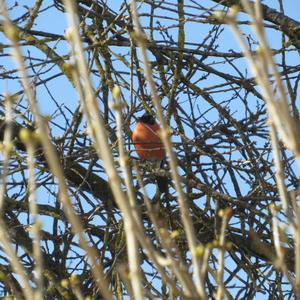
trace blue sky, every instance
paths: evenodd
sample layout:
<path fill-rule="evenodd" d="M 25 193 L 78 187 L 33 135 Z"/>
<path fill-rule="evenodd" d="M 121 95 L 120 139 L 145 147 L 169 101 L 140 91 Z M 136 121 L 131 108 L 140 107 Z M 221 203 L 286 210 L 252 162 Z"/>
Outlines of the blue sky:
<path fill-rule="evenodd" d="M 72 114 L 64 109 L 67 107 L 74 111 L 78 105 L 78 96 L 71 84 L 63 76 L 60 76 L 44 85 L 37 86 L 37 97 L 42 113 L 54 116 L 53 121 L 56 123 L 64 122 L 64 118 L 59 113 L 60 108 L 65 111 L 67 118 L 72 118 Z M 35 30 L 48 31 L 57 34 L 63 35 L 67 27 L 67 23 L 64 13 L 58 13 L 55 9 L 40 13 Z M 192 42 L 196 44 L 194 48 L 201 44 L 210 27 L 202 24 L 188 22 L 186 25 L 186 42 Z M 232 50 L 238 52 L 240 51 L 238 46 L 229 28 L 225 28 L 219 38 L 219 51 L 223 51 L 228 52 Z M 295 0 L 284 0 L 286 14 L 291 17 L 300 22 L 300 10 Z M 22 89 L 20 85 L 14 80 L 7 79 L 0 82 L 1 95 L 5 91 L 14 93 Z M 69 55 L 69 50 L 68 46 L 65 41 L 61 40 L 51 44 L 60 55 Z M 279 48 L 281 36 L 277 33 L 268 31 L 268 37 L 271 47 Z M 198 82 L 200 88 L 223 82 L 216 76 L 211 76 L 207 80 Z M 29 46 L 23 48 L 23 53 L 27 56 L 30 50 L 30 55 L 45 59 L 45 55 L 41 53 L 33 47 Z M 1 56 L 0 63 L 7 69 L 15 69 L 14 65 L 7 56 Z M 244 117 L 246 112 L 239 110 L 239 103 L 237 99 L 236 106 L 232 108 L 232 113 L 236 118 L 241 119 Z M 219 64 L 217 67 L 219 71 L 232 74 L 236 74 L 237 70 L 224 64 Z M 238 65 L 240 71 L 246 76 L 250 77 L 245 60 L 241 58 Z M 39 193 L 39 199 L 40 203 L 48 203 L 52 197 L 44 190 Z M 50 71 L 40 75 L 41 80 L 49 77 L 60 73 L 59 68 L 55 67 Z M 298 54 L 290 54 L 288 57 L 288 64 L 293 65 L 299 65 L 299 58 Z M 19 8 L 11 12 L 12 19 L 15 19 L 26 10 Z M 52 125 L 52 133 L 56 138 L 63 132 L 57 127 Z M 278 8 L 278 1 L 262 1 L 271 7 Z M 115 47 L 114 51 L 119 54 L 123 54 L 128 52 L 128 48 L 119 48 Z M 220 93 L 212 95 L 221 103 L 224 99 L 224 93 Z M 207 116 L 211 117 L 212 123 L 217 121 L 218 117 L 213 110 Z M 92 78 L 95 89 L 99 88 L 99 78 L 93 75 Z M 118 8 L 123 1 L 113 0 L 108 4 Z M 116 59 L 115 62 L 121 72 L 125 69 L 124 64 Z M 218 58 L 214 57 L 204 61 L 208 64 L 212 64 L 218 62 Z M 202 101 L 200 107 L 200 111 L 203 112 L 210 107 Z M 257 100 L 253 96 L 250 98 L 252 107 L 257 106 Z M 29 6 L 35 1 L 19 1 L 20 4 Z M 163 20 L 165 26 L 172 25 L 175 20 Z M 192 137 L 194 132 L 190 129 L 187 129 L 187 135 Z M 228 191 L 234 191 L 229 180 L 228 179 Z M 0 42 L 7 44 L 7 41 L 0 34 Z M 202 157 L 201 164 L 207 162 L 210 158 Z M 244 193 L 248 192 L 249 186 L 241 187 Z M 16 2 L 13 0 L 6 1 L 8 5 L 12 5 Z M 246 20 L 245 14 L 240 14 L 239 19 Z M 242 27 L 247 35 L 251 32 L 244 26 Z M 177 28 L 174 28 L 173 32 L 175 40 L 177 35 Z M 179 100 L 183 102 L 187 100 L 183 94 Z M 212 7 L 216 5 L 212 2 L 208 1 L 203 1 L 200 3 L 211 3 Z M 53 1 L 44 1 L 44 5 L 50 5 Z M 235 153 L 230 153 L 231 159 L 235 159 Z M 21 103 L 26 106 L 26 100 L 22 98 Z M 186 111 L 190 113 L 190 107 L 186 105 Z M 147 24 L 148 18 L 141 18 Z M 44 69 L 35 68 L 40 73 Z M 52 191 L 56 193 L 56 188 L 52 187 Z M 149 193 L 153 192 L 153 188 L 149 188 Z M 55 99 L 57 105 L 51 100 Z M 5 53 L 9 52 L 4 48 Z M 198 202 L 203 201 L 200 198 Z M 95 223 L 100 220 L 94 220 Z M 199 77 L 204 74 L 200 73 Z M 175 13 L 172 17 L 176 17 Z M 132 126 L 134 126 L 133 119 Z"/>

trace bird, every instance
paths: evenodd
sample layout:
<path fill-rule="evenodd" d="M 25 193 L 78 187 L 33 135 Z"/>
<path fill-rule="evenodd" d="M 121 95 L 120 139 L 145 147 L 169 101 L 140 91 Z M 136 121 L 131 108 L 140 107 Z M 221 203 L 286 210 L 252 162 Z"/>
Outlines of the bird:
<path fill-rule="evenodd" d="M 155 119 L 151 114 L 145 113 L 143 116 L 137 119 L 136 126 L 133 131 L 131 138 L 134 145 L 136 151 L 140 159 L 153 162 L 158 163 L 161 168 L 166 158 L 166 154 L 161 138 L 159 134 L 160 128 Z M 167 193 L 168 187 L 168 182 L 165 177 L 160 176 L 156 176 L 157 185 L 161 193 Z"/>

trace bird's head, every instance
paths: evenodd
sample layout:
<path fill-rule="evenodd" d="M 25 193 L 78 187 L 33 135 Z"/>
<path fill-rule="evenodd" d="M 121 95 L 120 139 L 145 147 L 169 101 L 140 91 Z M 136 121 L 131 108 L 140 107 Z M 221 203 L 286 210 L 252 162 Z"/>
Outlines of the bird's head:
<path fill-rule="evenodd" d="M 147 113 L 146 112 L 143 116 L 137 119 L 137 122 L 141 122 L 149 125 L 152 125 L 156 123 L 155 120 L 155 119 L 151 114 Z"/>

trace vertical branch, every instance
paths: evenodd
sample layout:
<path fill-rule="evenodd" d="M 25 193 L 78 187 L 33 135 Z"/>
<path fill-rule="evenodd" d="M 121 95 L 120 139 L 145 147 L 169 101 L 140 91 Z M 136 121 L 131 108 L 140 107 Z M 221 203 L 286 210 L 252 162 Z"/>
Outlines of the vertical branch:
<path fill-rule="evenodd" d="M 235 17 L 238 11 L 236 8 L 232 8 L 228 17 L 225 18 L 230 25 L 233 32 L 254 75 L 257 82 L 262 89 L 263 95 L 266 102 L 270 117 L 271 117 L 277 130 L 280 134 L 285 144 L 294 154 L 299 164 L 300 164 L 300 144 L 298 136 L 299 125 L 297 125 L 289 110 L 289 106 L 284 87 L 274 61 L 272 53 L 269 48 L 264 34 L 264 30 L 261 19 L 260 4 L 256 4 L 256 11 L 252 10 L 248 0 L 242 0 L 243 4 L 247 13 L 249 14 L 253 21 L 253 29 L 257 35 L 260 46 L 257 50 L 256 62 L 242 37 L 242 34 L 237 25 Z M 267 72 L 269 67 L 275 79 L 276 87 L 279 92 L 277 96 L 273 89 Z"/>
<path fill-rule="evenodd" d="M 20 262 L 13 248 L 12 247 L 12 242 L 8 235 L 7 230 L 6 224 L 3 221 L 3 219 L 0 219 L 0 235 L 1 245 L 4 251 L 8 257 L 12 266 L 12 268 L 20 278 L 21 283 L 23 286 L 24 295 L 27 300 L 32 300 L 32 296 L 34 295 L 34 292 L 29 281 L 29 276 L 26 272 L 23 266 Z"/>
<path fill-rule="evenodd" d="M 254 9 L 248 0 L 241 0 L 245 10 L 252 19 L 252 27 L 257 36 L 260 45 L 255 58 L 251 54 L 244 40 L 236 22 L 235 16 L 237 9 L 233 8 L 226 19 L 229 24 L 244 53 L 244 54 L 257 82 L 262 89 L 264 98 L 266 102 L 269 115 L 268 122 L 273 149 L 276 172 L 276 181 L 281 201 L 288 218 L 294 236 L 295 246 L 295 265 L 296 277 L 295 281 L 296 295 L 300 298 L 300 242 L 299 233 L 300 213 L 299 206 L 295 205 L 295 212 L 294 217 L 290 211 L 288 195 L 284 180 L 284 174 L 280 159 L 276 129 L 285 144 L 293 153 L 299 165 L 300 162 L 299 126 L 293 117 L 289 109 L 289 104 L 281 78 L 274 61 L 272 54 L 266 41 L 262 19 L 261 4 L 259 0 L 255 1 Z M 280 265 L 283 270 L 286 270 L 279 244 L 279 238 L 276 221 L 273 217 L 273 223 L 275 247 L 279 260 Z M 273 91 L 272 86 L 272 82 L 270 82 L 268 73 L 269 69 L 274 77 L 277 91 Z M 289 276 L 288 278 L 293 286 L 293 281 Z"/>
<path fill-rule="evenodd" d="M 294 231 L 293 230 L 294 238 L 294 244 L 295 262 L 295 270 L 296 274 L 295 283 L 295 288 L 296 298 L 300 299 L 300 238 L 299 227 L 299 223 L 298 225 Z"/>
<path fill-rule="evenodd" d="M 5 99 L 5 111 L 6 109 L 5 118 L 5 126 L 3 142 L 1 146 L 1 150 L 3 158 L 3 166 L 2 173 L 0 176 L 0 215 L 2 218 L 3 212 L 3 207 L 5 199 L 6 191 L 6 179 L 8 174 L 9 164 L 10 157 L 13 146 L 12 139 L 12 104 L 13 98 L 9 95 L 7 95 Z"/>
<path fill-rule="evenodd" d="M 119 153 L 119 157 L 120 165 L 123 171 L 127 193 L 128 198 L 131 208 L 133 211 L 133 215 L 136 219 L 136 222 L 139 224 L 135 196 L 132 186 L 132 179 L 128 167 L 128 156 L 125 151 L 124 143 L 123 130 L 122 103 L 120 99 L 120 91 L 119 87 L 115 86 L 113 90 L 113 95 L 115 102 L 114 108 L 116 109 L 116 120 L 118 143 Z M 139 246 L 134 233 L 135 229 L 134 223 L 132 218 L 125 218 L 124 223 L 126 238 L 127 250 L 129 265 L 130 274 L 129 275 L 135 299 L 144 299 L 143 294 L 141 287 L 141 275 L 139 253 Z M 123 199 L 126 201 L 128 199 Z"/>
<path fill-rule="evenodd" d="M 281 238 L 282 232 L 281 234 L 280 229 L 277 218 L 277 209 L 274 205 L 270 205 L 270 207 L 269 208 L 272 214 L 272 224 L 274 243 L 275 249 L 277 257 L 276 258 L 275 265 L 282 270 L 282 271 L 287 277 L 291 283 L 296 293 L 297 293 L 296 288 L 294 284 L 294 280 L 290 275 L 287 269 L 285 262 L 284 254 L 283 250 L 281 246 Z M 297 247 L 298 246 L 294 247 L 297 248 Z"/>
<path fill-rule="evenodd" d="M 216 298 L 218 300 L 222 300 L 224 297 L 225 290 L 224 283 L 224 256 L 226 244 L 225 243 L 225 239 L 226 229 L 231 214 L 231 210 L 232 209 L 229 208 L 222 210 L 219 211 L 219 215 L 222 219 L 221 230 L 220 228 L 219 245 L 218 266 L 218 271 L 217 278 L 218 286 Z"/>
<path fill-rule="evenodd" d="M 79 218 L 76 214 L 73 207 L 68 194 L 68 188 L 66 184 L 63 172 L 55 149 L 50 140 L 46 124 L 39 111 L 34 94 L 30 86 L 30 82 L 26 71 L 21 51 L 18 42 L 18 31 L 11 22 L 8 16 L 5 6 L 3 4 L 2 13 L 5 19 L 6 25 L 8 29 L 6 33 L 7 37 L 12 41 L 12 53 L 21 76 L 22 85 L 25 93 L 29 101 L 31 111 L 35 118 L 38 129 L 39 137 L 45 152 L 46 157 L 52 172 L 57 179 L 60 190 L 59 191 L 59 198 L 63 205 L 64 211 L 70 223 L 71 223 L 74 234 L 78 236 L 80 246 L 84 249 L 91 262 L 91 266 L 92 272 L 101 292 L 105 299 L 113 299 L 112 295 L 109 289 L 102 269 L 97 260 L 97 251 L 89 245 L 86 240 L 84 234 L 84 229 Z M 30 293 L 32 298 L 32 293 L 30 288 Z"/>
<path fill-rule="evenodd" d="M 38 211 L 36 195 L 36 190 L 35 167 L 35 141 L 37 137 L 35 133 L 31 133 L 26 129 L 22 129 L 20 132 L 20 138 L 24 143 L 26 147 L 27 153 L 27 162 L 29 173 L 28 185 L 29 189 L 29 210 L 31 218 L 31 222 L 33 237 L 33 257 L 35 261 L 35 272 L 34 272 L 36 280 L 37 288 L 33 296 L 35 300 L 43 299 L 43 276 L 42 274 L 43 270 L 43 266 L 42 255 L 40 245 L 40 236 L 41 222 L 38 216 Z"/>
<path fill-rule="evenodd" d="M 127 198 L 121 187 L 121 181 L 115 167 L 105 128 L 103 120 L 98 108 L 93 89 L 90 82 L 88 69 L 86 64 L 80 36 L 78 28 L 78 22 L 74 5 L 75 4 L 69 1 L 64 1 L 68 13 L 70 25 L 67 34 L 68 39 L 74 55 L 77 68 L 75 68 L 74 73 L 76 87 L 80 92 L 82 108 L 87 119 L 89 133 L 93 139 L 95 149 L 99 158 L 103 161 L 105 170 L 108 176 L 110 186 L 115 200 L 123 215 L 124 220 L 128 219 L 130 222 L 134 222 L 135 229 L 134 232 L 149 257 L 161 272 L 164 273 L 160 265 L 165 263 L 165 259 L 156 252 L 150 241 L 145 235 L 140 225 L 137 221 L 128 202 L 123 200 Z"/>
<path fill-rule="evenodd" d="M 3 170 L 1 175 L 0 190 L 0 236 L 1 246 L 8 257 L 14 271 L 20 278 L 21 283 L 23 284 L 24 290 L 24 295 L 26 299 L 30 300 L 34 294 L 26 272 L 23 266 L 20 262 L 12 246 L 12 242 L 9 236 L 7 227 L 3 220 L 3 215 L 4 213 L 3 208 L 6 195 L 6 178 L 8 174 L 9 160 L 13 145 L 12 140 L 12 98 L 7 95 L 5 105 L 6 103 L 6 112 L 5 119 L 7 126 L 5 130 L 3 143 L 2 147 L 3 161 Z M 6 30 L 10 30 L 10 24 L 5 23 Z"/>
<path fill-rule="evenodd" d="M 163 115 L 162 109 L 153 78 L 147 54 L 147 47 L 145 34 L 143 32 L 140 23 L 136 7 L 136 2 L 133 0 L 131 2 L 131 11 L 135 27 L 135 31 L 136 41 L 140 49 L 144 65 L 145 76 L 150 87 L 152 100 L 155 106 L 157 112 L 157 116 L 162 128 L 161 137 L 168 156 L 170 160 L 171 173 L 175 188 L 177 192 L 177 197 L 180 207 L 182 221 L 186 232 L 189 248 L 191 252 L 195 279 L 195 287 L 198 294 L 202 299 L 206 299 L 204 288 L 204 284 L 201 278 L 200 273 L 199 258 L 196 251 L 197 243 L 193 226 L 190 216 L 186 198 L 181 186 L 181 181 L 177 169 L 177 162 L 175 154 L 172 149 L 172 146 L 170 138 L 170 130 Z"/>
<path fill-rule="evenodd" d="M 276 170 L 275 177 L 276 175 L 276 182 L 283 208 L 289 218 L 289 221 L 293 222 L 292 215 L 288 206 L 289 202 L 287 190 L 284 181 L 284 172 L 280 156 L 279 143 L 277 136 L 277 135 L 274 124 L 272 122 L 269 117 L 269 119 L 268 124 L 269 122 L 270 135 L 272 146 L 274 157 L 274 162 Z"/>

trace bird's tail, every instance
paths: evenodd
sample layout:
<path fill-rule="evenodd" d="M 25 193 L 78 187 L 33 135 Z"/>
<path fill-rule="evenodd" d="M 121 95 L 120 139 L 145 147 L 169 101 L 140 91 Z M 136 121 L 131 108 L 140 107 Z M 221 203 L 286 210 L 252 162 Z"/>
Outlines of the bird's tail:
<path fill-rule="evenodd" d="M 163 176 L 156 176 L 156 180 L 158 188 L 161 194 L 165 193 L 167 196 L 168 192 L 168 178 L 167 178 Z"/>
<path fill-rule="evenodd" d="M 168 194 L 169 185 L 168 182 L 168 178 L 164 176 L 156 176 L 156 180 L 158 188 L 161 194 L 169 195 Z M 164 167 L 167 163 L 165 159 L 160 162 L 160 166 L 158 166 L 162 169 L 166 169 Z"/>

